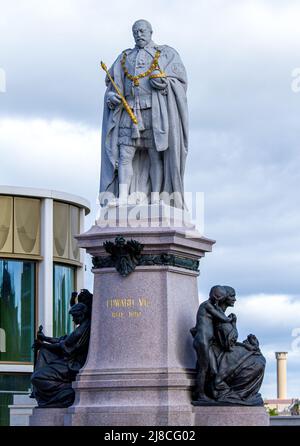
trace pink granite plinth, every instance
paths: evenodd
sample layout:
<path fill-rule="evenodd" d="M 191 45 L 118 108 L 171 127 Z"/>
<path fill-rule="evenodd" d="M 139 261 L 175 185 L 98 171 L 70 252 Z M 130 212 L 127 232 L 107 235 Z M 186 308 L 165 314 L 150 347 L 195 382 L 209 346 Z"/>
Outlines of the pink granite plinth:
<path fill-rule="evenodd" d="M 161 265 L 153 266 L 137 266 L 134 272 L 124 278 L 113 268 L 102 268 L 94 269 L 94 294 L 90 346 L 87 362 L 73 385 L 76 395 L 74 405 L 68 409 L 65 419 L 65 425 L 112 425 L 116 426 L 133 425 L 193 425 L 193 409 L 191 405 L 191 389 L 193 382 L 196 359 L 192 345 L 192 337 L 189 330 L 194 326 L 198 303 L 197 277 L 199 272 L 180 267 Z M 88 253 L 94 256 L 108 256 L 102 244 L 106 241 L 114 241 L 116 236 L 120 234 L 127 240 L 135 239 L 144 245 L 143 254 L 172 254 L 194 260 L 198 260 L 211 251 L 214 241 L 201 237 L 197 231 L 189 228 L 188 234 L 181 228 L 168 227 L 112 228 L 101 228 L 95 225 L 86 233 L 78 236 L 79 246 L 86 249 Z"/>
<path fill-rule="evenodd" d="M 34 408 L 32 414 L 29 419 L 29 426 L 64 426 L 64 416 L 67 410 L 66 408 Z"/>
<path fill-rule="evenodd" d="M 143 406 L 117 406 L 113 407 L 109 406 L 101 406 L 77 409 L 76 408 L 68 413 L 65 418 L 65 425 L 87 426 L 193 426 L 193 415 L 189 407 L 184 407 L 180 405 L 174 407 L 162 406 L 150 406 L 146 404 Z"/>
<path fill-rule="evenodd" d="M 227 406 L 220 407 L 216 406 L 198 406 L 193 408 L 194 420 L 194 425 L 197 426 L 269 426 L 270 422 L 268 413 L 264 407 Z"/>

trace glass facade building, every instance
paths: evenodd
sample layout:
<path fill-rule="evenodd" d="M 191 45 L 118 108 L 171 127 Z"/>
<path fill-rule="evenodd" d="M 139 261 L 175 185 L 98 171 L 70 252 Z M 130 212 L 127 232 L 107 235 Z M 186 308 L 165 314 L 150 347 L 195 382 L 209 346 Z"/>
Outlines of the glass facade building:
<path fill-rule="evenodd" d="M 59 337 L 63 335 L 72 331 L 73 325 L 70 317 L 68 313 L 69 309 L 69 305 L 70 297 L 72 292 L 75 288 L 75 276 L 76 272 L 74 267 L 61 264 L 54 264 L 53 285 L 53 333 L 54 337 Z"/>
<path fill-rule="evenodd" d="M 0 258 L 0 325 L 2 334 L 1 337 L 0 361 L 9 362 L 24 362 L 30 363 L 32 360 L 32 352 L 31 347 L 34 338 L 35 318 L 36 288 L 36 266 L 35 262 L 31 261 L 5 260 Z"/>
<path fill-rule="evenodd" d="M 32 345 L 38 326 L 43 324 L 45 335 L 59 337 L 71 332 L 73 328 L 71 319 L 68 314 L 70 297 L 73 290 L 83 288 L 83 274 L 84 258 L 74 236 L 84 231 L 84 216 L 89 213 L 89 204 L 82 198 L 58 192 L 32 189 L 10 188 L 0 186 L 0 425 L 9 425 L 9 405 L 13 404 L 13 395 L 20 394 L 27 395 L 30 385 L 30 378 L 33 368 L 33 356 Z"/>

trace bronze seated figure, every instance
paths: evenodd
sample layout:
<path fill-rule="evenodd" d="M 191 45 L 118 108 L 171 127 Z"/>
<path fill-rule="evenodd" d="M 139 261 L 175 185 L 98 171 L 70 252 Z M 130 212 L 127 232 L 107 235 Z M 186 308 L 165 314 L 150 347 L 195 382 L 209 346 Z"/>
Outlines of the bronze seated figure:
<path fill-rule="evenodd" d="M 58 338 L 48 337 L 42 332 L 41 326 L 33 346 L 35 350 L 36 357 L 34 371 L 31 378 L 32 386 L 32 393 L 31 397 L 36 399 L 39 408 L 53 407 L 58 408 L 68 407 L 72 405 L 75 397 L 75 393 L 72 387 L 72 383 L 75 379 L 80 369 L 84 366 L 87 357 L 90 335 L 92 295 L 86 290 L 82 290 L 78 297 L 78 303 L 76 303 L 74 294 L 71 299 L 71 306 L 69 313 L 72 317 L 76 327 L 72 333 Z"/>

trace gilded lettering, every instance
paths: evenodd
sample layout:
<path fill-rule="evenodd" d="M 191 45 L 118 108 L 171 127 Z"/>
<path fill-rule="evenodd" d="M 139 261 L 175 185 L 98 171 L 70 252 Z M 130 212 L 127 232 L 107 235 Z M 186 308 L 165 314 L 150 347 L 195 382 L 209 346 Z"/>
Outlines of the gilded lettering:
<path fill-rule="evenodd" d="M 150 302 L 149 299 L 143 298 L 139 298 L 139 306 L 142 307 L 148 307 L 150 306 Z"/>

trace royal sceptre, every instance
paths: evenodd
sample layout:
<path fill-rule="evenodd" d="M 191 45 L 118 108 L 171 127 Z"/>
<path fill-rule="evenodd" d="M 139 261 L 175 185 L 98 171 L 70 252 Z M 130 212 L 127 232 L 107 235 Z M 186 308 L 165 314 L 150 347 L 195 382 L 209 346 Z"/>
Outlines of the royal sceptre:
<path fill-rule="evenodd" d="M 37 334 L 37 336 L 32 347 L 32 348 L 34 352 L 34 370 L 37 362 L 38 353 L 40 346 L 38 342 L 38 335 L 41 334 L 42 334 L 43 328 L 42 324 L 41 326 L 40 324 Z"/>
<path fill-rule="evenodd" d="M 120 97 L 122 102 L 125 109 L 129 115 L 132 121 L 136 124 L 138 123 L 138 121 L 136 117 L 125 98 L 120 91 L 118 87 L 112 78 L 108 70 L 106 65 L 101 60 L 101 66 L 102 68 L 106 73 L 108 77 L 111 82 L 117 93 Z"/>

